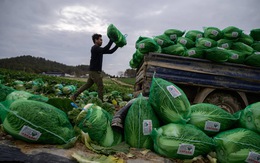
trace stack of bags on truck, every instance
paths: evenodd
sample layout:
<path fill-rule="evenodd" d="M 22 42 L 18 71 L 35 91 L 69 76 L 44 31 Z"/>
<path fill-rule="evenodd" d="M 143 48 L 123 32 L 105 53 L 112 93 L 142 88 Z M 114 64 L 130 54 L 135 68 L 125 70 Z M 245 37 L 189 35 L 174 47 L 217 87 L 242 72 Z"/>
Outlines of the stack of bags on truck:
<path fill-rule="evenodd" d="M 207 157 L 212 160 L 229 163 L 236 162 L 250 162 L 259 161 L 260 155 L 260 102 L 255 103 L 248 106 L 244 109 L 234 114 L 232 114 L 215 105 L 207 103 L 190 104 L 184 92 L 177 86 L 170 82 L 160 78 L 153 78 L 150 90 L 149 98 L 143 97 L 141 93 L 137 98 L 133 100 L 132 104 L 127 113 L 124 123 L 124 138 L 126 143 L 135 148 L 144 148 L 152 150 L 161 155 L 169 158 L 182 159 L 180 160 L 191 159 L 201 156 Z"/>
<path fill-rule="evenodd" d="M 132 68 L 138 68 L 142 61 L 144 54 L 148 54 L 150 52 L 162 53 L 166 54 L 197 58 L 202 58 L 221 63 L 227 62 L 250 65 L 251 66 L 260 66 L 260 29 L 252 29 L 249 34 L 245 34 L 242 29 L 233 26 L 229 26 L 221 30 L 216 27 L 207 27 L 203 28 L 203 32 L 198 30 L 183 31 L 175 29 L 170 29 L 166 30 L 163 34 L 156 36 L 152 38 L 140 36 L 136 42 L 136 50 L 131 59 L 129 63 Z"/>

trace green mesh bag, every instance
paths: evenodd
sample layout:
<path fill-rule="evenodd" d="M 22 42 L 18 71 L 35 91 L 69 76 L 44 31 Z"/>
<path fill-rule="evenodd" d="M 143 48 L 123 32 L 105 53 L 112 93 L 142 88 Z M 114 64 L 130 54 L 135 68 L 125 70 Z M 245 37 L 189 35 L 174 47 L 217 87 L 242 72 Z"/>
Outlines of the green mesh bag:
<path fill-rule="evenodd" d="M 133 55 L 133 59 L 139 63 L 143 60 L 144 56 L 144 54 L 143 54 L 138 50 L 136 49 L 135 53 Z"/>
<path fill-rule="evenodd" d="M 204 48 L 205 49 L 212 48 L 217 46 L 217 41 L 214 40 L 209 38 L 201 38 L 197 39 L 197 41 L 195 42 L 195 46 L 199 48 Z"/>
<path fill-rule="evenodd" d="M 240 52 L 233 50 L 228 50 L 230 53 L 230 55 L 227 62 L 242 64 L 244 63 L 247 56 L 248 55 L 242 52 Z"/>
<path fill-rule="evenodd" d="M 118 47 L 122 47 L 126 45 L 127 44 L 125 36 L 112 24 L 110 24 L 107 29 L 107 35 Z"/>
<path fill-rule="evenodd" d="M 256 41 L 260 41 L 260 28 L 256 28 L 258 29 L 253 29 L 251 30 L 249 35 Z"/>
<path fill-rule="evenodd" d="M 163 34 L 161 35 L 155 36 L 154 39 L 157 43 L 159 45 L 163 48 L 164 47 L 171 46 L 169 45 L 174 45 L 175 44 L 167 35 Z"/>
<path fill-rule="evenodd" d="M 254 53 L 246 58 L 244 63 L 247 65 L 260 67 L 260 52 L 254 52 Z"/>
<path fill-rule="evenodd" d="M 260 158 L 257 158 L 257 152 L 259 156 L 260 150 L 260 135 L 250 130 L 243 128 L 236 128 L 225 131 L 224 131 L 216 135 L 213 139 L 216 145 L 214 149 L 215 149 L 218 162 L 225 163 L 233 163 L 252 162 L 258 162 Z"/>
<path fill-rule="evenodd" d="M 153 110 L 151 106 L 148 102 L 148 99 L 141 95 L 139 95 L 132 104 L 127 113 L 124 124 L 124 135 L 126 143 L 135 148 L 140 148 L 153 149 L 153 141 L 151 137 L 150 138 L 150 134 L 153 128 L 156 128 L 160 126 L 159 121 Z"/>
<path fill-rule="evenodd" d="M 187 49 L 184 54 L 184 56 L 186 56 L 194 58 L 204 58 L 204 50 L 201 48 L 194 47 L 194 48 Z"/>
<path fill-rule="evenodd" d="M 164 34 L 168 36 L 169 36 L 172 41 L 176 41 L 178 37 L 182 37 L 184 35 L 185 31 L 183 31 L 176 29 L 168 29 L 164 31 Z"/>
<path fill-rule="evenodd" d="M 178 36 L 177 43 L 181 44 L 185 47 L 189 49 L 190 48 L 194 47 L 195 43 L 190 39 L 185 37 L 179 37 Z"/>
<path fill-rule="evenodd" d="M 190 116 L 190 104 L 186 95 L 185 94 L 179 87 L 172 83 L 161 78 L 157 78 L 153 77 L 151 87 L 150 86 L 149 102 L 154 110 L 157 114 L 158 118 L 163 122 L 167 124 L 168 123 L 185 123 L 189 120 Z"/>
<path fill-rule="evenodd" d="M 183 56 L 186 49 L 183 45 L 179 44 L 174 44 L 176 45 L 173 45 L 166 47 L 162 49 L 162 53 L 167 54 L 176 55 Z"/>
<path fill-rule="evenodd" d="M 242 33 L 240 37 L 240 39 L 239 37 L 237 41 L 240 42 L 241 42 L 250 46 L 254 43 L 254 39 L 249 35 Z"/>
<path fill-rule="evenodd" d="M 196 127 L 190 124 L 180 124 L 170 123 L 168 124 L 163 126 L 159 128 L 157 128 L 153 130 L 151 135 L 153 139 L 154 143 L 154 148 L 155 152 L 161 155 L 169 158 L 180 159 L 191 159 L 201 155 L 206 155 L 212 151 L 214 150 L 214 145 L 215 145 L 211 137 L 208 136 L 202 131 Z"/>
<path fill-rule="evenodd" d="M 188 123 L 193 125 L 197 127 L 203 131 L 205 133 L 210 136 L 218 134 L 218 133 L 229 129 L 233 127 L 233 125 L 237 122 L 237 118 L 236 118 L 230 113 L 215 105 L 207 103 L 197 103 L 199 104 L 195 104 L 191 105 L 191 117 L 189 122 Z"/>
<path fill-rule="evenodd" d="M 147 39 L 143 39 L 136 44 L 138 45 L 136 45 L 138 50 L 142 53 L 144 54 L 148 54 L 150 52 L 159 52 L 157 53 L 161 52 L 161 47 L 157 44 L 155 40 L 150 38 L 145 38 Z"/>
<path fill-rule="evenodd" d="M 243 31 L 242 30 L 238 28 L 233 26 L 228 26 L 230 27 L 227 27 L 224 29 L 222 31 L 224 38 L 229 39 L 236 39 L 240 37 Z"/>
<path fill-rule="evenodd" d="M 7 110 L 6 109 L 7 113 L 3 123 L 4 130 L 15 138 L 21 140 L 31 143 L 52 144 L 68 144 L 74 139 L 75 135 L 73 127 L 70 122 L 66 114 L 66 113 L 55 107 L 46 103 L 32 100 L 19 99 L 12 102 Z"/>
<path fill-rule="evenodd" d="M 189 30 L 191 31 L 187 31 L 185 35 L 185 37 L 190 39 L 195 42 L 198 38 L 200 38 L 204 37 L 204 33 L 200 31 L 196 30 Z"/>
<path fill-rule="evenodd" d="M 221 39 L 217 41 L 217 46 L 222 48 L 229 49 L 232 47 L 233 41 L 231 40 L 225 39 Z"/>
<path fill-rule="evenodd" d="M 250 46 L 241 42 L 234 42 L 231 48 L 233 50 L 234 50 L 245 53 L 248 55 L 251 55 L 254 51 L 254 49 Z"/>
<path fill-rule="evenodd" d="M 0 101 L 4 101 L 6 99 L 7 95 L 13 92 L 14 91 L 16 90 L 12 88 L 4 85 L 2 84 L 0 84 Z"/>
<path fill-rule="evenodd" d="M 230 55 L 230 52 L 227 50 L 223 48 L 215 47 L 214 48 L 206 49 L 205 52 L 205 58 L 211 61 L 221 63 L 225 62 L 229 59 Z"/>
<path fill-rule="evenodd" d="M 223 38 L 223 34 L 221 30 L 219 28 L 215 27 L 205 27 L 203 28 L 204 32 L 204 36 L 205 38 L 209 38 L 214 40 L 216 41 L 222 38 Z"/>
<path fill-rule="evenodd" d="M 256 42 L 252 44 L 251 47 L 256 51 L 260 52 L 260 42 Z"/>

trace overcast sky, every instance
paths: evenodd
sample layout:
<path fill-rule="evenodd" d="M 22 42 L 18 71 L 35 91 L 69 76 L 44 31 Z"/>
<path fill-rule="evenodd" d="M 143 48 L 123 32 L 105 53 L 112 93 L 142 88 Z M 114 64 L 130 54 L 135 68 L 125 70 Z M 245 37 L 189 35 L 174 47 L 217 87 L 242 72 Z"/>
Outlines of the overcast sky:
<path fill-rule="evenodd" d="M 123 34 L 127 34 L 127 46 L 118 49 L 113 55 L 105 55 L 103 61 L 103 70 L 110 75 L 118 75 L 118 71 L 124 71 L 130 67 L 129 63 L 135 50 L 135 42 L 139 36 L 151 37 L 162 34 L 166 29 L 193 30 L 198 30 L 203 31 L 203 27 L 217 27 L 221 30 L 229 26 L 235 26 L 243 30 L 248 35 L 251 29 L 260 28 L 260 0 L 163 0 L 161 1 L 155 0 L 75 0 L 0 0 L 0 58 L 7 58 L 25 55 L 29 55 L 43 58 L 65 64 L 74 66 L 84 64 L 89 66 L 90 54 L 90 49 L 93 44 L 91 37 L 93 33 L 99 33 L 103 35 L 103 46 L 108 43 L 108 39 L 106 35 L 107 28 L 109 24 L 114 24 Z"/>

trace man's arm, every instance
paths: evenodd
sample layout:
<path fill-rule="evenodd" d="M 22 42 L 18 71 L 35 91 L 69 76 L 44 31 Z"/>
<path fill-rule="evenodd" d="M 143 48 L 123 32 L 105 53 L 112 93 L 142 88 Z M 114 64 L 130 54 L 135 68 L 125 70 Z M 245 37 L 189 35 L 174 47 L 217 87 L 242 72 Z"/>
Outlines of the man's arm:
<path fill-rule="evenodd" d="M 109 50 L 105 53 L 103 54 L 111 54 L 115 52 L 118 48 L 118 46 L 115 46 L 115 47 Z"/>
<path fill-rule="evenodd" d="M 110 38 L 108 44 L 104 47 L 102 49 L 105 54 L 108 50 L 109 52 L 110 47 L 112 46 L 113 42 Z"/>

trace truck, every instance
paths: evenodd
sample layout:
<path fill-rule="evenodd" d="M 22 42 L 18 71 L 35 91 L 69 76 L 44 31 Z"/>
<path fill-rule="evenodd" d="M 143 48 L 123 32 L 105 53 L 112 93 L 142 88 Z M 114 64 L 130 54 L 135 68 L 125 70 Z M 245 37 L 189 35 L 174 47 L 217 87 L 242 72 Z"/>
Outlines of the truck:
<path fill-rule="evenodd" d="M 250 104 L 260 101 L 260 67 L 248 66 L 248 65 L 224 62 L 225 63 L 219 63 L 204 59 L 157 53 L 144 54 L 144 58 L 136 72 L 136 76 L 134 88 L 134 95 L 137 95 L 141 93 L 145 96 L 149 96 L 150 87 L 153 77 L 161 78 L 171 82 L 183 90 L 191 104 L 202 103 L 209 103 L 214 104 L 231 113 L 234 113 L 243 109 Z"/>

